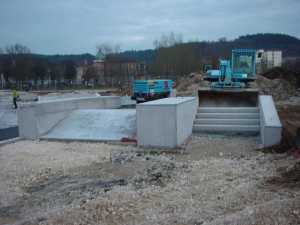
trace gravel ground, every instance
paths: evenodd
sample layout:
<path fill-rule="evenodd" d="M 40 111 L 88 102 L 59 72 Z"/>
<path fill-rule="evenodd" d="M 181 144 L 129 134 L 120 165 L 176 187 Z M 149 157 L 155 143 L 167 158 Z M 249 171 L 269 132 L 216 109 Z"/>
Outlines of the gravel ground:
<path fill-rule="evenodd" d="M 296 162 L 293 158 L 285 154 L 266 154 L 255 150 L 258 143 L 257 137 L 241 137 L 209 136 L 193 136 L 184 154 L 176 153 L 164 153 L 146 152 L 133 146 L 114 145 L 94 143 L 78 143 L 22 141 L 0 147 L 0 224 L 182 224 L 285 224 L 300 224 L 300 201 L 299 182 L 293 178 L 293 186 L 282 185 L 283 181 L 279 179 L 283 172 L 289 171 Z"/>

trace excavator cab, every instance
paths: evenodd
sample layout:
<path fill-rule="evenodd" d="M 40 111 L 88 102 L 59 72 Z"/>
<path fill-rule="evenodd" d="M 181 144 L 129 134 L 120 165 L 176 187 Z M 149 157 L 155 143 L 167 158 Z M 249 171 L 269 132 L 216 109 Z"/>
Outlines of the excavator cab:
<path fill-rule="evenodd" d="M 256 50 L 252 49 L 235 49 L 233 50 L 232 51 L 232 60 L 231 58 L 232 66 L 232 76 L 235 81 L 243 82 L 243 83 L 247 84 L 247 83 L 255 80 L 256 78 Z"/>

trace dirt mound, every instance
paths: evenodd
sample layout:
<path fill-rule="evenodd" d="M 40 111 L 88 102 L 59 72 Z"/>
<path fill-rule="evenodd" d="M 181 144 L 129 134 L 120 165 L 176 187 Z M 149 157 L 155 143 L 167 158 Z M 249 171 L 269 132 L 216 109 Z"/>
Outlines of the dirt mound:
<path fill-rule="evenodd" d="M 257 78 L 256 82 L 257 86 L 259 89 L 261 94 L 272 95 L 275 101 L 284 100 L 288 99 L 290 97 L 295 95 L 296 93 L 296 85 L 291 82 L 285 79 L 278 78 L 274 79 L 269 79 L 263 76 L 257 74 Z"/>
<path fill-rule="evenodd" d="M 299 188 L 300 186 L 300 162 L 298 162 L 293 165 L 293 166 L 286 169 L 282 172 L 281 172 L 280 176 L 273 177 L 267 180 L 267 184 L 270 185 L 275 185 L 277 189 L 279 187 L 295 188 Z"/>
<path fill-rule="evenodd" d="M 296 79 L 294 74 L 288 73 L 284 69 L 280 68 L 273 71 L 271 70 L 262 76 L 263 75 L 257 75 L 256 83 L 252 84 L 252 87 L 259 89 L 261 94 L 272 95 L 275 101 L 285 100 L 290 97 L 295 95 L 297 90 Z M 193 95 L 199 87 L 209 87 L 210 83 L 204 80 L 204 75 L 199 73 L 191 73 L 190 75 L 184 76 L 177 81 L 176 89 L 178 96 L 182 96 Z"/>
<path fill-rule="evenodd" d="M 277 108 L 279 115 L 281 121 L 283 125 L 283 133 L 282 142 L 283 146 L 285 146 L 284 150 L 286 151 L 296 143 L 294 143 L 295 139 L 297 130 L 300 126 L 300 106 L 298 105 L 279 105 L 281 106 L 277 106 Z"/>
<path fill-rule="evenodd" d="M 280 67 L 274 67 L 261 75 L 269 79 L 284 79 L 289 81 L 290 82 L 296 83 L 296 74 L 294 72 L 284 68 Z"/>
<path fill-rule="evenodd" d="M 186 76 L 184 76 L 177 81 L 177 87 L 176 85 L 177 95 L 181 96 L 192 95 L 199 87 L 208 86 L 209 86 L 209 84 L 208 82 L 204 80 L 204 75 L 199 73 L 191 73 L 190 75 Z"/>

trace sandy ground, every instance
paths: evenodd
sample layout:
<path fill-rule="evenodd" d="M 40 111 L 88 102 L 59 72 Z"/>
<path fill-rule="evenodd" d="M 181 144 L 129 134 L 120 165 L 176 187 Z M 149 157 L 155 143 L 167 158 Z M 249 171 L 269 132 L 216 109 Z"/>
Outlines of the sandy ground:
<path fill-rule="evenodd" d="M 114 145 L 95 143 L 78 143 L 22 141 L 0 147 L 0 224 L 137 224 L 185 224 L 189 225 L 206 224 L 300 224 L 300 182 L 291 173 L 297 160 L 286 154 L 268 154 L 255 150 L 258 144 L 258 137 L 252 137 L 206 136 L 193 136 L 183 153 L 158 153 L 154 151 L 149 152 L 132 146 Z M 282 178 L 285 173 L 289 174 L 293 182 Z"/>

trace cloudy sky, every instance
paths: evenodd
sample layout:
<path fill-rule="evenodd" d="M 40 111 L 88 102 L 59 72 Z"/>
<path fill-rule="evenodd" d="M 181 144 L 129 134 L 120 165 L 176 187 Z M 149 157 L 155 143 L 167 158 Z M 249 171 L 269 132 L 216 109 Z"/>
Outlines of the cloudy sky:
<path fill-rule="evenodd" d="M 173 32 L 177 34 L 182 34 L 184 41 L 195 40 L 216 40 L 221 37 L 232 39 L 244 34 L 251 34 L 261 32 L 267 32 L 286 33 L 300 38 L 300 0 L 0 0 L 0 47 L 15 43 L 20 43 L 26 45 L 34 52 L 48 54 L 62 53 L 61 54 L 90 52 L 95 54 L 95 47 L 99 44 L 103 43 L 120 44 L 122 50 L 141 49 L 153 48 L 153 40 L 158 38 L 163 34 Z"/>

